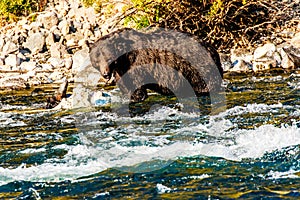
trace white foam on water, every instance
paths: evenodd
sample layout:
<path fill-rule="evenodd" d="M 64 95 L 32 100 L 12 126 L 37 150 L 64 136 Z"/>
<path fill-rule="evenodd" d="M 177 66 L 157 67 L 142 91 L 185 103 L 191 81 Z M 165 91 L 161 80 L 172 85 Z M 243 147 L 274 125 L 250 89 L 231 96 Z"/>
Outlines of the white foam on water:
<path fill-rule="evenodd" d="M 23 110 L 31 108 L 28 106 L 12 105 L 8 104 L 3 104 L 5 105 L 1 105 L 0 110 L 0 111 L 11 110 Z"/>
<path fill-rule="evenodd" d="M 28 167 L 24 164 L 16 168 L 4 168 L 0 167 L 0 184 L 5 184 L 16 180 L 35 181 L 60 181 L 67 180 L 78 181 L 78 178 L 100 172 L 108 168 L 137 165 L 146 162 L 157 160 L 171 161 L 181 157 L 195 156 L 199 155 L 220 157 L 231 160 L 239 161 L 245 158 L 258 158 L 269 152 L 286 147 L 300 144 L 300 129 L 295 125 L 285 125 L 278 127 L 271 125 L 263 125 L 252 130 L 240 129 L 235 129 L 235 124 L 224 118 L 229 115 L 242 114 L 250 112 L 270 112 L 274 109 L 284 107 L 280 104 L 272 105 L 253 104 L 242 107 L 236 107 L 214 116 L 210 117 L 209 123 L 205 124 L 198 124 L 194 123 L 185 125 L 178 129 L 170 130 L 163 135 L 151 136 L 147 135 L 148 128 L 154 126 L 161 127 L 161 123 L 140 126 L 135 124 L 124 125 L 122 132 L 126 130 L 125 139 L 118 140 L 113 137 L 119 133 L 117 129 L 108 128 L 103 131 L 107 136 L 102 138 L 95 132 L 82 132 L 77 135 L 82 144 L 70 145 L 65 144 L 55 146 L 54 148 L 67 150 L 68 153 L 61 159 L 56 158 L 48 159 L 42 164 Z M 163 121 L 169 119 L 173 114 L 180 115 L 180 112 L 167 108 L 160 108 L 162 109 L 145 116 L 145 119 L 158 120 Z M 196 135 L 201 134 L 214 137 L 213 140 L 205 142 L 194 140 L 169 140 L 168 137 L 188 133 L 193 133 Z M 119 120 L 135 121 L 142 119 L 139 117 L 133 118 L 129 118 L 118 119 Z M 194 113 L 189 114 L 185 113 L 180 117 L 195 117 Z M 142 144 L 134 145 L 127 145 L 133 141 L 140 141 Z M 169 162 L 161 164 L 161 166 L 157 163 L 156 167 L 163 167 Z M 97 141 L 103 142 L 99 145 Z M 146 134 L 139 134 L 144 131 Z M 149 145 L 149 142 L 156 145 Z M 156 129 L 149 129 L 152 131 Z"/>
<path fill-rule="evenodd" d="M 172 190 L 172 189 L 162 184 L 157 184 L 156 187 L 158 194 L 162 194 L 171 192 Z"/>
<path fill-rule="evenodd" d="M 12 116 L 12 114 L 8 113 L 0 112 L 0 127 L 12 127 L 23 126 L 27 126 L 25 125 L 27 124 L 22 121 L 15 120 L 11 118 Z"/>
<path fill-rule="evenodd" d="M 19 152 L 19 153 L 23 154 L 27 154 L 36 153 L 44 152 L 47 150 L 44 148 L 40 148 L 36 149 L 32 148 L 28 148 L 26 149 Z"/>
<path fill-rule="evenodd" d="M 298 171 L 296 171 L 292 169 L 290 170 L 285 172 L 273 171 L 272 170 L 265 175 L 262 175 L 262 177 L 265 177 L 267 179 L 276 179 L 291 178 L 299 178 L 300 180 L 300 176 L 295 174 L 300 172 Z"/>

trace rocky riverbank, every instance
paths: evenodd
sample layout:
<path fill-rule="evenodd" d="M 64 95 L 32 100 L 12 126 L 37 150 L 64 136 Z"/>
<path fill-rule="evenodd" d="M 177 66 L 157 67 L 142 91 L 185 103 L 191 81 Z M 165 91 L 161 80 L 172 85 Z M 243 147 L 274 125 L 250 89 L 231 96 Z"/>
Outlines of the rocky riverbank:
<path fill-rule="evenodd" d="M 87 43 L 92 43 L 102 36 L 119 27 L 110 27 L 113 20 L 120 20 L 117 18 L 107 18 L 101 13 L 96 13 L 93 7 L 85 8 L 78 0 L 51 1 L 44 12 L 35 13 L 18 21 L 1 28 L 0 33 L 0 89 L 18 89 L 27 88 L 35 85 L 53 83 L 60 83 L 65 76 L 69 82 L 72 82 L 79 69 L 88 56 L 88 52 Z M 250 49 L 232 49 L 230 54 L 221 54 L 222 64 L 225 72 L 236 72 L 245 73 L 262 72 L 274 68 L 285 69 L 295 69 L 300 66 L 300 22 L 298 26 L 292 27 L 279 31 L 273 35 L 272 42 L 265 41 L 260 46 Z M 120 3 L 114 9 L 120 12 L 125 3 Z"/>

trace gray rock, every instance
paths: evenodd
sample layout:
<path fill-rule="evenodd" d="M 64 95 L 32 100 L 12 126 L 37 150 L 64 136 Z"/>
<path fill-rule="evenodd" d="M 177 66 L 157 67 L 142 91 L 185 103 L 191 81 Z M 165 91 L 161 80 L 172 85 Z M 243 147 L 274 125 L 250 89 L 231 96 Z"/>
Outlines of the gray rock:
<path fill-rule="evenodd" d="M 60 30 L 62 34 L 62 35 L 66 36 L 65 35 L 69 34 L 70 28 L 70 26 L 67 20 L 64 20 L 60 22 L 58 26 L 58 27 Z"/>
<path fill-rule="evenodd" d="M 23 71 L 33 71 L 36 67 L 37 63 L 35 62 L 29 61 L 31 62 L 22 62 L 20 66 L 20 70 Z"/>
<path fill-rule="evenodd" d="M 97 17 L 96 19 L 96 14 L 94 8 L 90 7 L 85 9 L 85 14 L 84 12 L 85 16 L 85 19 L 88 20 L 88 21 L 91 25 L 95 25 L 96 23 Z"/>
<path fill-rule="evenodd" d="M 44 71 L 52 71 L 53 70 L 53 66 L 50 64 L 41 64 L 40 67 L 41 65 L 41 70 Z"/>
<path fill-rule="evenodd" d="M 291 44 L 296 48 L 300 48 L 300 32 L 296 34 L 291 40 Z"/>
<path fill-rule="evenodd" d="M 72 64 L 73 62 L 72 57 L 69 57 L 65 59 L 65 66 L 67 69 L 71 69 L 72 68 Z"/>
<path fill-rule="evenodd" d="M 59 43 L 55 43 L 51 45 L 50 50 L 51 57 L 56 58 L 60 58 L 58 59 L 62 58 L 68 54 L 68 53 L 65 46 Z"/>
<path fill-rule="evenodd" d="M 264 59 L 266 60 L 261 59 L 260 61 L 254 61 L 253 64 L 253 71 L 256 72 L 268 70 L 272 68 L 275 68 L 277 63 L 276 64 L 276 60 L 272 59 Z"/>
<path fill-rule="evenodd" d="M 36 21 L 34 23 L 33 21 L 30 25 L 30 30 L 32 30 L 36 32 L 38 32 L 42 29 L 40 28 L 44 25 L 40 22 Z"/>
<path fill-rule="evenodd" d="M 249 50 L 242 48 L 238 49 L 232 49 L 230 53 L 230 59 L 232 63 L 236 62 L 238 60 L 243 60 L 248 63 L 251 63 L 252 59 L 253 61 L 253 56 L 251 52 Z"/>
<path fill-rule="evenodd" d="M 5 44 L 5 41 L 3 37 L 2 36 L 1 34 L 0 36 L 0 52 L 1 52 Z"/>
<path fill-rule="evenodd" d="M 8 58 L 5 58 L 5 65 L 8 65 L 12 67 L 14 69 L 12 70 L 17 69 L 15 68 L 21 64 L 21 59 L 14 54 L 10 54 L 6 57 Z"/>
<path fill-rule="evenodd" d="M 254 52 L 254 60 L 255 60 L 259 59 L 263 57 L 272 57 L 275 51 L 276 51 L 276 47 L 275 45 L 271 43 L 268 43 L 262 46 L 263 47 L 258 47 Z"/>
<path fill-rule="evenodd" d="M 73 56 L 73 60 L 72 71 L 73 74 L 77 74 L 77 73 L 79 69 L 84 63 L 87 58 L 89 58 L 89 52 L 88 48 L 86 48 L 81 50 L 80 50 L 76 52 Z"/>
<path fill-rule="evenodd" d="M 18 50 L 18 46 L 14 43 L 12 41 L 8 40 L 4 46 L 2 51 L 4 55 L 6 55 L 14 52 Z"/>
<path fill-rule="evenodd" d="M 41 23 L 44 27 L 44 28 L 49 30 L 52 27 L 58 24 L 59 20 L 56 13 L 54 12 L 47 12 L 47 13 L 40 15 L 37 17 L 37 21 Z"/>
<path fill-rule="evenodd" d="M 3 65 L 0 65 L 0 71 L 4 71 L 7 72 L 12 70 L 12 67 L 8 65 L 5 65 L 3 62 Z M 1 79 L 1 78 L 0 77 L 0 79 Z"/>
<path fill-rule="evenodd" d="M 71 47 L 77 46 L 78 45 L 78 41 L 74 41 L 76 40 L 73 38 L 69 40 L 67 40 L 66 45 L 66 46 Z"/>
<path fill-rule="evenodd" d="M 81 29 L 86 30 L 90 30 L 91 28 L 91 24 L 89 22 L 85 22 L 84 24 L 83 22 L 83 28 Z"/>
<path fill-rule="evenodd" d="M 286 53 L 284 49 L 280 48 L 278 51 L 280 54 L 282 59 L 281 63 L 281 67 L 285 69 L 293 69 L 295 68 L 295 64 L 293 62 L 289 57 L 287 53 Z"/>
<path fill-rule="evenodd" d="M 53 33 L 49 33 L 45 40 L 47 46 L 50 46 L 55 43 L 55 38 Z"/>
<path fill-rule="evenodd" d="M 274 54 L 273 58 L 276 60 L 277 65 L 281 65 L 282 59 L 279 53 L 276 51 Z"/>
<path fill-rule="evenodd" d="M 54 71 L 53 74 L 52 72 L 48 78 L 55 82 L 56 82 L 64 78 L 64 74 L 63 73 L 58 71 Z"/>
<path fill-rule="evenodd" d="M 243 60 L 241 59 L 239 60 L 235 60 L 237 61 L 232 64 L 234 64 L 232 68 L 229 69 L 230 72 L 249 72 L 250 70 L 249 64 Z"/>
<path fill-rule="evenodd" d="M 291 60 L 295 65 L 295 66 L 299 68 L 300 66 L 300 48 L 296 48 L 293 46 L 289 46 L 285 48 L 284 49 L 284 50 L 288 55 Z"/>
<path fill-rule="evenodd" d="M 4 59 L 2 58 L 0 58 L 0 66 L 4 65 Z"/>
<path fill-rule="evenodd" d="M 30 50 L 32 54 L 34 54 L 38 53 L 42 51 L 45 44 L 45 38 L 43 34 L 41 33 L 36 33 L 30 36 L 29 37 L 26 42 L 26 43 L 23 44 L 24 47 L 29 49 Z"/>
<path fill-rule="evenodd" d="M 64 66 L 65 65 L 64 60 L 59 58 L 54 58 L 52 57 L 48 59 L 48 63 L 49 63 L 55 68 L 60 68 Z"/>
<path fill-rule="evenodd" d="M 75 32 L 77 33 L 70 34 L 65 36 L 66 41 L 67 39 L 67 44 L 69 42 L 68 41 L 73 40 L 75 44 L 79 44 L 77 43 L 85 37 L 79 32 Z M 68 46 L 70 45 L 66 45 Z"/>
<path fill-rule="evenodd" d="M 73 21 L 73 24 L 74 28 L 78 29 L 82 29 L 83 24 L 82 23 L 77 21 Z"/>
<path fill-rule="evenodd" d="M 90 30 L 85 30 L 84 33 L 85 38 L 88 38 L 94 36 L 93 32 Z"/>
<path fill-rule="evenodd" d="M 0 79 L 0 88 L 5 88 L 5 89 L 9 88 L 16 89 L 24 89 L 28 87 L 29 85 L 27 81 L 27 77 L 20 75 L 16 76 L 13 76 L 7 77 Z"/>

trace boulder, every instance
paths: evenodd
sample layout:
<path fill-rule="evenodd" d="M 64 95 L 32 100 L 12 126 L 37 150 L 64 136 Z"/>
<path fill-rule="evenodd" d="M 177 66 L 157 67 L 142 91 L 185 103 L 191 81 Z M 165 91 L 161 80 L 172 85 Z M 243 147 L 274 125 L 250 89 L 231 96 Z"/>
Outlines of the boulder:
<path fill-rule="evenodd" d="M 250 67 L 248 63 L 241 59 L 238 59 L 240 60 L 236 60 L 233 64 L 233 67 L 228 70 L 231 72 L 248 72 L 250 71 Z"/>
<path fill-rule="evenodd" d="M 85 14 L 85 18 L 91 25 L 95 25 L 96 23 L 96 19 L 97 21 L 96 16 L 96 14 L 94 8 L 90 7 L 88 8 L 86 8 L 85 11 L 84 16 Z"/>
<path fill-rule="evenodd" d="M 291 44 L 296 48 L 300 48 L 300 32 L 296 34 L 291 40 Z"/>
<path fill-rule="evenodd" d="M 73 62 L 72 57 L 69 57 L 65 59 L 65 66 L 67 69 L 71 69 L 72 68 L 72 64 Z"/>
<path fill-rule="evenodd" d="M 0 64 L 0 71 L 3 71 L 8 72 L 12 70 L 12 67 L 8 65 L 5 65 L 4 62 L 1 66 Z"/>
<path fill-rule="evenodd" d="M 259 59 L 263 57 L 272 57 L 275 51 L 276 51 L 276 47 L 275 45 L 271 43 L 268 43 L 262 46 L 257 48 L 254 52 L 254 60 Z"/>
<path fill-rule="evenodd" d="M 294 63 L 296 67 L 300 67 L 300 48 L 296 48 L 293 46 L 288 46 L 284 48 L 284 51 L 288 54 L 289 58 Z"/>
<path fill-rule="evenodd" d="M 253 55 L 252 54 L 249 50 L 242 48 L 238 49 L 232 49 L 230 53 L 230 59 L 232 63 L 233 63 L 238 60 L 243 60 L 248 63 L 251 63 L 253 59 Z"/>
<path fill-rule="evenodd" d="M 63 59 L 59 58 L 56 58 L 52 57 L 48 59 L 48 63 L 49 63 L 55 68 L 60 68 L 64 66 L 65 64 Z"/>
<path fill-rule="evenodd" d="M 21 64 L 21 59 L 14 54 L 9 54 L 5 59 L 5 65 L 9 65 L 10 66 L 14 69 Z"/>
<path fill-rule="evenodd" d="M 80 68 L 84 63 L 87 58 L 89 58 L 89 49 L 87 48 L 80 50 L 76 52 L 73 56 L 73 62 L 72 69 L 72 73 L 75 74 L 79 71 Z"/>
<path fill-rule="evenodd" d="M 59 81 L 60 80 L 64 77 L 64 74 L 63 73 L 58 71 L 54 71 L 53 74 L 52 72 L 48 78 L 55 82 Z"/>
<path fill-rule="evenodd" d="M 53 33 L 49 33 L 45 40 L 46 44 L 48 47 L 55 43 L 55 37 Z"/>
<path fill-rule="evenodd" d="M 64 56 L 68 54 L 68 53 L 65 46 L 59 43 L 53 43 L 50 48 L 50 51 L 51 57 L 55 58 L 59 58 L 59 59 L 64 57 Z"/>
<path fill-rule="evenodd" d="M 30 36 L 29 37 L 26 42 L 26 43 L 23 44 L 24 47 L 29 49 L 30 50 L 32 54 L 34 54 L 38 53 L 42 51 L 45 44 L 45 38 L 43 34 L 39 32 L 37 33 L 36 33 Z"/>
<path fill-rule="evenodd" d="M 37 63 L 32 61 L 28 62 L 22 62 L 20 66 L 20 70 L 23 71 L 29 71 L 27 72 L 32 71 L 36 68 Z"/>
<path fill-rule="evenodd" d="M 1 34 L 0 36 L 0 52 L 1 52 L 5 44 L 5 41 L 3 37 L 2 36 Z"/>
<path fill-rule="evenodd" d="M 278 50 L 280 54 L 282 59 L 281 63 L 281 67 L 285 69 L 294 69 L 295 67 L 295 65 L 288 55 L 283 48 L 281 48 Z"/>
<path fill-rule="evenodd" d="M 62 20 L 58 25 L 58 27 L 60 30 L 63 36 L 64 35 L 65 37 L 65 35 L 69 34 L 70 28 L 70 26 L 67 20 Z"/>
<path fill-rule="evenodd" d="M 2 58 L 0 58 L 0 66 L 4 65 L 4 59 Z"/>
<path fill-rule="evenodd" d="M 50 64 L 41 64 L 40 66 L 42 71 L 52 71 L 53 70 L 53 66 Z"/>
<path fill-rule="evenodd" d="M 74 22 L 73 20 L 73 25 L 75 29 L 82 29 L 83 25 L 82 23 L 75 20 Z"/>
<path fill-rule="evenodd" d="M 268 70 L 272 68 L 275 68 L 277 63 L 276 64 L 276 60 L 272 59 L 268 59 L 262 60 L 262 59 L 259 61 L 254 61 L 253 64 L 253 71 L 256 72 Z"/>
<path fill-rule="evenodd" d="M 37 21 L 41 23 L 44 27 L 44 28 L 49 30 L 50 29 L 54 26 L 58 24 L 59 20 L 56 13 L 54 12 L 47 12 L 44 14 L 40 15 L 37 17 Z"/>
<path fill-rule="evenodd" d="M 8 40 L 5 44 L 2 51 L 4 55 L 6 55 L 17 51 L 18 50 L 18 46 L 10 40 Z"/>
<path fill-rule="evenodd" d="M 76 40 L 73 38 L 69 39 L 71 40 L 67 40 L 66 45 L 66 46 L 71 47 L 77 46 L 78 45 L 78 41 L 74 41 Z"/>

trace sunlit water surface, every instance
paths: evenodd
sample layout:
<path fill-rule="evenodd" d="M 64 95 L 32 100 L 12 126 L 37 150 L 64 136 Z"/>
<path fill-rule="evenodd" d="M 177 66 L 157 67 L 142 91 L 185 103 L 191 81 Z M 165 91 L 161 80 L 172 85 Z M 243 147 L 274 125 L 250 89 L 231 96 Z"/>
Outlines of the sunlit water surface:
<path fill-rule="evenodd" d="M 0 198 L 38 199 L 51 198 L 121 199 L 126 198 L 163 198 L 178 199 L 197 198 L 201 199 L 230 198 L 282 198 L 295 199 L 300 198 L 300 87 L 300 78 L 299 71 L 287 74 L 246 76 L 236 76 L 224 80 L 225 93 L 224 106 L 214 113 L 210 113 L 207 105 L 202 106 L 203 114 L 182 112 L 174 99 L 153 94 L 144 105 L 136 105 L 135 109 L 140 110 L 156 103 L 146 114 L 133 117 L 119 115 L 108 108 L 96 108 L 92 110 L 79 110 L 49 111 L 43 109 L 46 97 L 52 94 L 57 86 L 47 85 L 24 91 L 1 91 L 0 102 Z M 208 102 L 204 96 L 200 101 Z"/>

